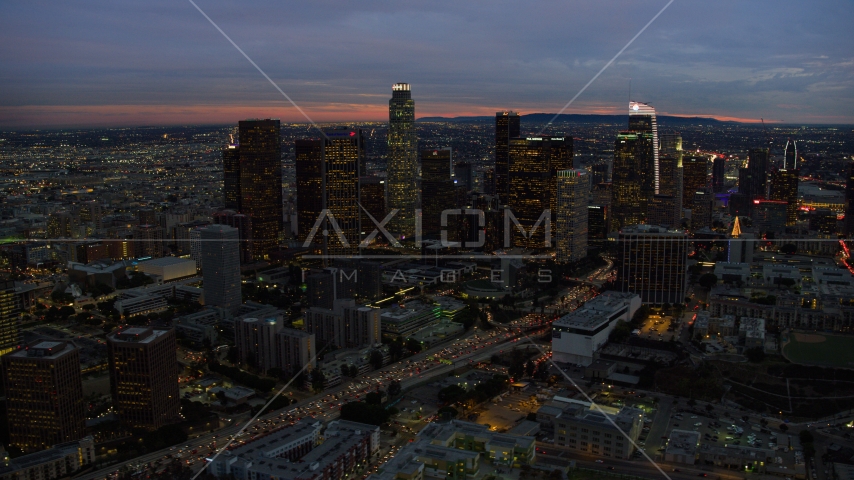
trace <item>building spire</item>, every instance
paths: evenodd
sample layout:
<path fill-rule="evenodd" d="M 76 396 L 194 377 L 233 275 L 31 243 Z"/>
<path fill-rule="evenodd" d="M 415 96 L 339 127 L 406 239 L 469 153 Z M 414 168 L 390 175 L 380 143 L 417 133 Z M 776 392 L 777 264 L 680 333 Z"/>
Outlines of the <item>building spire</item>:
<path fill-rule="evenodd" d="M 731 238 L 738 238 L 741 234 L 741 230 L 739 218 L 737 215 L 733 224 L 733 229 L 730 235 Z"/>

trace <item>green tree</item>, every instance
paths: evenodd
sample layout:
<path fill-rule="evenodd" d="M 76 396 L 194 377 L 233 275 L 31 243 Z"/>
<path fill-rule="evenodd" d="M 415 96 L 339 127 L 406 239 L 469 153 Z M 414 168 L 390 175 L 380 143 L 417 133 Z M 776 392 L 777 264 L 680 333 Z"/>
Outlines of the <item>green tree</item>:
<path fill-rule="evenodd" d="M 326 383 L 325 375 L 317 367 L 311 371 L 311 382 L 312 388 L 315 393 L 320 393 L 325 387 L 325 381 Z"/>
<path fill-rule="evenodd" d="M 369 392 L 365 397 L 365 403 L 372 405 L 382 405 L 382 395 L 378 392 Z"/>

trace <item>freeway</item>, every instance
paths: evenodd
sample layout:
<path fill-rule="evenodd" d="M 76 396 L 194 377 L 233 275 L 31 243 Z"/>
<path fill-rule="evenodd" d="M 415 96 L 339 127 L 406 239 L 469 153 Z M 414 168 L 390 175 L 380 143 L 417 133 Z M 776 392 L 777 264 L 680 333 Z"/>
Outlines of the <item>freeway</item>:
<path fill-rule="evenodd" d="M 399 380 L 404 389 L 433 378 L 448 374 L 463 362 L 474 363 L 501 351 L 506 345 L 518 340 L 521 334 L 497 329 L 486 332 L 477 330 L 466 334 L 455 341 L 451 346 L 441 345 L 415 355 L 404 361 L 389 365 L 379 370 L 370 373 L 361 378 L 346 382 L 279 411 L 271 412 L 260 417 L 231 444 L 238 445 L 276 429 L 286 426 L 304 417 L 314 418 L 324 421 L 334 420 L 338 415 L 339 406 L 364 394 L 387 385 L 392 380 Z M 75 477 L 81 480 L 110 478 L 124 468 L 135 470 L 179 452 L 190 457 L 185 459 L 190 466 L 199 468 L 204 464 L 197 458 L 211 455 L 225 444 L 224 438 L 230 438 L 246 425 L 244 421 L 189 440 L 183 445 L 146 454 L 128 461 Z M 450 365 L 440 362 L 437 358 L 449 356 L 454 365 Z M 195 449 L 197 454 L 190 455 Z"/>

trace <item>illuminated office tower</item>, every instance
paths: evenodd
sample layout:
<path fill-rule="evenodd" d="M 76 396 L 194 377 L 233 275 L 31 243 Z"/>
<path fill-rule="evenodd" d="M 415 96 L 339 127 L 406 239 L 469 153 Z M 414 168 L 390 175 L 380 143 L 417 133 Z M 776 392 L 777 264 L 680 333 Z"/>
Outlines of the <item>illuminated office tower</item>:
<path fill-rule="evenodd" d="M 846 181 L 845 188 L 844 220 L 842 229 L 844 237 L 849 238 L 854 237 L 854 161 L 849 161 L 845 168 Z"/>
<path fill-rule="evenodd" d="M 510 168 L 510 185 L 509 206 L 518 222 L 527 233 L 523 236 L 516 227 L 511 229 L 515 232 L 514 246 L 529 248 L 546 248 L 545 223 L 553 219 L 556 211 L 557 171 L 572 169 L 573 151 L 573 141 L 571 137 L 538 136 L 525 138 L 514 138 L 510 140 L 509 148 Z"/>
<path fill-rule="evenodd" d="M 495 168 L 494 172 L 495 192 L 484 192 L 498 195 L 503 205 L 507 204 L 509 199 L 510 177 L 509 179 L 510 166 L 509 147 L 510 139 L 520 137 L 520 117 L 518 113 L 511 111 L 505 111 L 501 112 L 497 112 L 495 118 Z"/>
<path fill-rule="evenodd" d="M 241 195 L 240 184 L 240 154 L 239 145 L 235 144 L 229 144 L 222 148 L 224 179 L 223 190 L 224 204 L 224 208 L 234 210 L 239 212 Z"/>
<path fill-rule="evenodd" d="M 179 366 L 176 357 L 177 343 L 174 329 L 151 327 L 130 327 L 115 331 L 107 335 L 108 356 L 113 409 L 124 424 L 132 428 L 155 430 L 163 426 L 180 420 L 179 413 L 180 405 L 178 379 Z"/>
<path fill-rule="evenodd" d="M 57 212 L 49 214 L 47 222 L 46 232 L 49 239 L 70 238 L 73 236 L 73 231 L 75 223 L 74 219 L 69 212 Z"/>
<path fill-rule="evenodd" d="M 682 200 L 683 208 L 693 208 L 693 201 L 695 193 L 706 188 L 708 183 L 708 159 L 704 156 L 683 156 L 683 193 Z"/>
<path fill-rule="evenodd" d="M 361 226 L 361 237 L 364 238 L 372 232 L 376 228 L 367 213 L 374 218 L 377 223 L 382 222 L 386 215 L 385 180 L 379 177 L 368 177 L 364 176 L 359 179 Z M 380 240 L 386 241 L 385 237 Z"/>
<path fill-rule="evenodd" d="M 210 225 L 199 230 L 200 238 L 200 252 L 203 281 L 205 304 L 224 308 L 234 312 L 242 303 L 240 263 L 239 229 L 224 225 Z"/>
<path fill-rule="evenodd" d="M 626 226 L 620 230 L 618 239 L 617 284 L 620 291 L 638 294 L 644 303 L 656 305 L 682 303 L 685 297 L 688 241 L 685 231 L 665 229 L 661 227 L 649 225 Z"/>
<path fill-rule="evenodd" d="M 324 137 L 318 140 L 297 140 L 295 145 L 297 189 L 297 206 L 299 227 L 298 236 L 302 242 L 311 237 L 313 249 L 325 255 L 350 255 L 358 253 L 360 238 L 360 222 L 362 213 L 360 208 L 359 169 L 364 164 L 365 150 L 363 130 L 343 127 L 324 131 Z"/>
<path fill-rule="evenodd" d="M 725 191 L 725 180 L 726 158 L 722 156 L 717 156 L 713 159 L 712 176 L 712 193 L 721 193 Z"/>
<path fill-rule="evenodd" d="M 653 107 L 645 103 L 635 102 L 630 101 L 629 108 L 629 122 L 628 131 L 651 135 L 653 145 L 651 162 L 653 179 L 654 194 L 659 193 L 660 181 L 658 132 L 657 127 L 656 113 Z"/>
<path fill-rule="evenodd" d="M 392 97 L 389 102 L 389 120 L 387 162 L 387 206 L 389 210 L 398 209 L 397 213 L 390 221 L 388 231 L 397 238 L 412 237 L 415 233 L 417 197 L 417 139 L 415 129 L 415 107 L 411 95 L 410 85 L 406 83 L 397 83 L 392 86 Z"/>
<path fill-rule="evenodd" d="M 23 310 L 22 300 L 20 295 L 16 292 L 15 282 L 11 280 L 6 280 L 0 277 L 0 356 L 10 351 L 21 343 L 20 322 L 19 317 Z"/>
<path fill-rule="evenodd" d="M 6 415 L 8 423 L 10 445 L 16 446 L 26 453 L 43 450 L 57 444 L 76 440 L 84 437 L 85 421 L 79 351 L 71 342 L 44 340 L 39 340 L 27 346 L 2 356 L 4 389 L 6 398 Z"/>
<path fill-rule="evenodd" d="M 611 203 L 611 230 L 617 230 L 625 226 L 645 223 L 648 211 L 648 203 L 655 193 L 654 174 L 653 166 L 654 158 L 653 152 L 654 146 L 653 136 L 647 133 L 621 132 L 617 137 L 615 144 L 615 154 L 612 172 Z"/>
<path fill-rule="evenodd" d="M 738 192 L 745 195 L 748 202 L 760 198 L 767 198 L 767 180 L 769 156 L 769 149 L 764 148 L 760 149 L 749 149 L 748 153 L 747 166 L 739 170 L 739 181 Z"/>
<path fill-rule="evenodd" d="M 682 139 L 678 133 L 665 133 L 660 136 L 659 151 L 659 167 L 660 173 L 659 194 L 674 196 L 674 205 L 677 224 L 682 219 L 684 179 Z"/>
<path fill-rule="evenodd" d="M 421 150 L 421 189 L 422 211 L 422 235 L 426 238 L 438 239 L 442 230 L 441 219 L 443 210 L 456 209 L 455 186 L 452 177 L 452 149 L 448 148 Z M 449 232 L 448 239 L 454 238 L 449 233 L 454 230 L 453 226 L 445 225 Z M 455 222 L 456 218 L 448 217 L 448 222 Z"/>
<path fill-rule="evenodd" d="M 253 254 L 256 259 L 269 259 L 269 252 L 278 246 L 283 227 L 282 183 L 280 121 L 272 119 L 263 120 L 247 120 L 239 122 L 240 176 L 240 212 L 251 217 L 252 228 Z"/>
<path fill-rule="evenodd" d="M 578 169 L 557 171 L 556 206 L 556 225 L 554 231 L 556 239 L 556 262 L 561 263 L 577 262 L 587 257 L 589 175 L 586 170 Z"/>
<path fill-rule="evenodd" d="M 770 200 L 787 201 L 786 216 L 786 226 L 794 226 L 797 221 L 799 169 L 788 169 L 784 168 L 775 170 L 771 173 L 770 184 Z"/>

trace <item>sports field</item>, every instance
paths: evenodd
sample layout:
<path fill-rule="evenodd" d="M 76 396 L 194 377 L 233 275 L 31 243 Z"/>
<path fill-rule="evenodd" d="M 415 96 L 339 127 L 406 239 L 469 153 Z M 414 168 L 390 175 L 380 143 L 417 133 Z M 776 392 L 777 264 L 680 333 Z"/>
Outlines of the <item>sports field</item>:
<path fill-rule="evenodd" d="M 786 344 L 783 348 L 783 352 L 786 358 L 795 363 L 810 365 L 816 365 L 833 367 L 854 368 L 854 336 L 849 336 L 822 334 L 791 333 Z"/>

